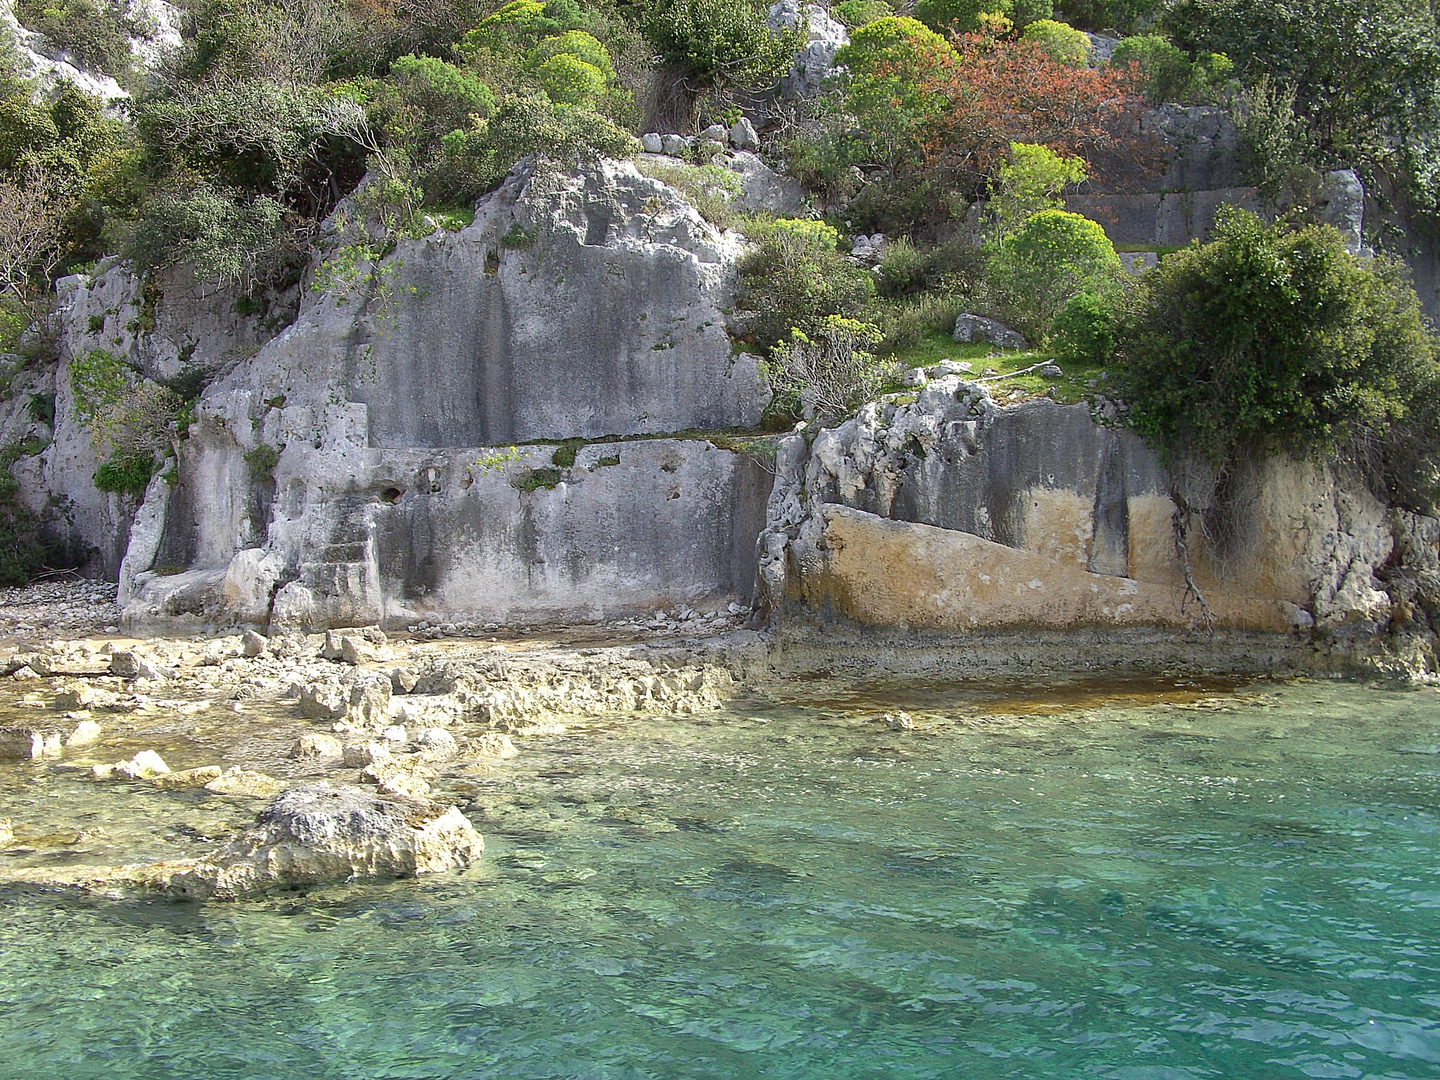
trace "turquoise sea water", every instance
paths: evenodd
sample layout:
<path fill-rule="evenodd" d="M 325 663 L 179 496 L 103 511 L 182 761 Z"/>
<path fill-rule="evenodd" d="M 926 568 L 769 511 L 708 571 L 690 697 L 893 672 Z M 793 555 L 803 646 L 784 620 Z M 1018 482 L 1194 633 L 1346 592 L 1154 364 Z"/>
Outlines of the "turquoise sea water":
<path fill-rule="evenodd" d="M 228 906 L 82 900 L 0 890 L 0 1076 L 20 1078 L 923 1078 L 1440 1077 L 1440 693 L 1307 682 L 1221 690 L 1169 684 L 838 689 L 805 683 L 792 694 L 746 701 L 716 719 L 599 719 L 539 742 L 495 773 L 446 781 L 487 837 L 486 863 L 459 875 L 331 888 Z M 894 732 L 865 718 L 881 708 L 911 709 L 919 730 Z"/>

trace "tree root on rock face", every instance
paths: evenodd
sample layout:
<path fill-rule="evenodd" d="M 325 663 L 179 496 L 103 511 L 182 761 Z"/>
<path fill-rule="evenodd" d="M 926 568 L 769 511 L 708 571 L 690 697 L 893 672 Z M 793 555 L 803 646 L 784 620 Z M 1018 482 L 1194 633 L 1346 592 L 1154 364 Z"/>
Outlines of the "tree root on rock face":
<path fill-rule="evenodd" d="M 1187 605 L 1193 602 L 1198 606 L 1199 612 L 1192 621 L 1192 629 L 1203 628 L 1206 633 L 1213 634 L 1215 615 L 1203 594 L 1194 581 L 1188 545 L 1188 521 L 1193 510 L 1178 489 L 1172 487 L 1169 496 L 1175 508 L 1172 514 L 1172 533 L 1177 558 L 1179 562 L 1185 587 L 1181 602 L 1181 613 L 1185 612 Z"/>

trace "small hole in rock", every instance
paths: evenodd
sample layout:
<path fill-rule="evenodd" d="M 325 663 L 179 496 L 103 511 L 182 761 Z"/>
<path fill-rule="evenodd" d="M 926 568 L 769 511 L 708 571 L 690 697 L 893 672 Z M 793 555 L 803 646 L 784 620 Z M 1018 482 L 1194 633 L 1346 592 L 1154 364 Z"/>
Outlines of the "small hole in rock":
<path fill-rule="evenodd" d="M 390 487 L 381 492 L 380 500 L 388 504 L 392 504 L 398 501 L 404 493 L 398 488 Z"/>

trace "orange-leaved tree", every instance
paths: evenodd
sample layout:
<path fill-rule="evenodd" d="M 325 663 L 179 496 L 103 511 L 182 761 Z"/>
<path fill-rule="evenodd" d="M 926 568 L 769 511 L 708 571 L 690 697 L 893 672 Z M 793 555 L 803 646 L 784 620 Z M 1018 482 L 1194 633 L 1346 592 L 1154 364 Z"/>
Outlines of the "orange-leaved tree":
<path fill-rule="evenodd" d="M 924 121 L 919 152 L 930 179 L 972 197 L 981 193 L 995 168 L 1004 160 L 1011 142 L 1041 144 L 1060 154 L 1084 158 L 1094 176 L 1125 170 L 1149 171 L 1159 163 L 1155 145 L 1141 129 L 1143 78 L 1136 67 L 1090 69 L 1055 60 L 1035 42 L 998 40 L 975 33 L 954 36 L 954 56 L 939 55 L 918 88 L 931 104 Z"/>

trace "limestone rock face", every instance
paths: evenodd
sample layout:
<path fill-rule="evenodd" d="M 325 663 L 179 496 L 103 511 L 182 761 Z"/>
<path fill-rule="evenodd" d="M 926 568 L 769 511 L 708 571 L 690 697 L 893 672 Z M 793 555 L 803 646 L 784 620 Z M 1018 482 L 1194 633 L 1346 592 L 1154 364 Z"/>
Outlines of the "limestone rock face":
<path fill-rule="evenodd" d="M 1335 637 L 1375 635 L 1403 604 L 1407 620 L 1426 619 L 1440 583 L 1440 523 L 1388 510 L 1366 490 L 1318 466 L 1279 459 L 1252 463 L 1222 484 L 1201 469 L 1168 474 L 1135 435 L 1096 423 L 1085 405 L 1060 406 L 1046 399 L 999 407 L 986 387 L 947 374 L 928 383 L 912 406 L 873 402 L 840 426 L 784 440 L 777 455 L 777 477 L 761 542 L 762 576 L 773 607 L 803 619 L 842 617 L 869 625 L 945 631 L 1151 627 L 1190 628 L 1201 610 L 1187 588 L 1175 541 L 1177 491 L 1192 510 L 1179 518 L 1186 530 L 1191 575 L 1218 628 L 1282 633 L 1312 625 Z"/>
<path fill-rule="evenodd" d="M 769 8 L 767 22 L 775 30 L 791 30 L 803 25 L 807 40 L 797 54 L 791 71 L 781 81 L 781 95 L 787 97 L 811 97 L 819 93 L 825 80 L 835 72 L 835 57 L 839 50 L 849 43 L 848 33 L 844 25 L 832 17 L 824 6 L 817 4 L 804 4 L 797 0 L 780 0 Z"/>
<path fill-rule="evenodd" d="M 741 240 L 713 229 L 674 190 L 623 162 L 608 161 L 571 173 L 518 171 L 478 205 L 472 226 L 398 244 L 380 281 L 305 295 L 299 319 L 205 390 L 177 466 L 179 484 L 149 491 L 123 575 L 121 603 L 132 627 L 197 623 L 323 627 L 413 623 L 429 614 L 485 622 L 585 619 L 721 597 L 749 598 L 754 582 L 753 539 L 761 527 L 768 476 L 749 459 L 700 440 L 652 440 L 586 445 L 564 460 L 549 446 L 506 447 L 510 441 L 634 436 L 754 426 L 769 396 L 754 355 L 733 351 L 726 328 Z M 333 237 L 332 247 L 355 239 L 354 223 Z M 186 567 L 182 573 L 156 574 L 155 566 Z"/>

